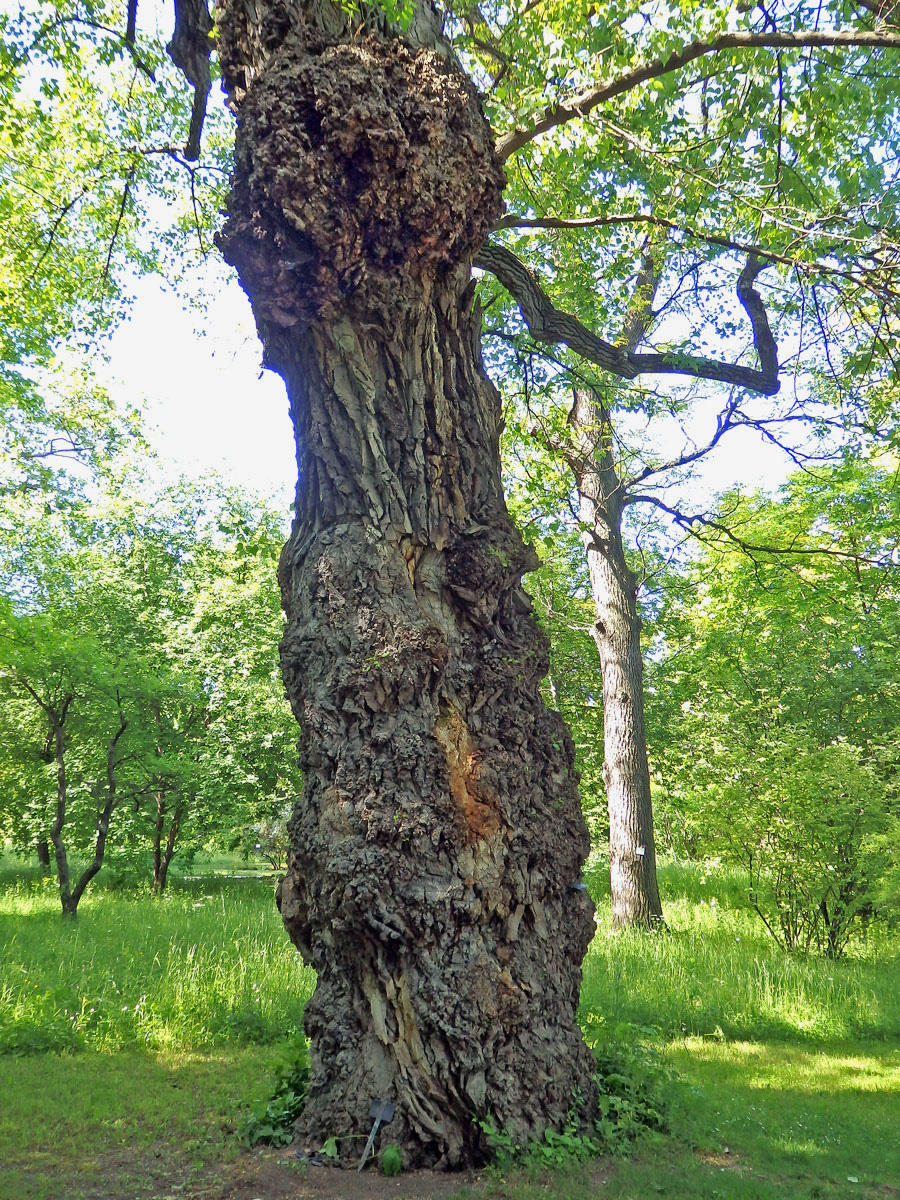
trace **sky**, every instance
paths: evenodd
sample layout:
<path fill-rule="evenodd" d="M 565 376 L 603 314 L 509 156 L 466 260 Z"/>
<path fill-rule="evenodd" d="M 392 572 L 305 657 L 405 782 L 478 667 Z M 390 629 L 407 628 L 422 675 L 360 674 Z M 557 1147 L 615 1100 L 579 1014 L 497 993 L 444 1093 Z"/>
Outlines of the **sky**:
<path fill-rule="evenodd" d="M 224 281 L 216 274 L 206 311 L 187 308 L 176 293 L 151 276 L 136 281 L 135 298 L 128 317 L 111 338 L 106 380 L 113 395 L 142 409 L 150 441 L 158 453 L 166 474 L 195 476 L 215 470 L 233 482 L 273 497 L 286 510 L 292 500 L 296 475 L 293 435 L 284 385 L 274 373 L 260 370 L 261 350 L 247 299 L 233 276 Z"/>
<path fill-rule="evenodd" d="M 212 296 L 205 311 L 187 308 L 177 294 L 152 276 L 137 280 L 131 313 L 111 339 L 107 380 L 114 395 L 139 407 L 145 415 L 151 440 L 168 475 L 196 475 L 216 470 L 232 481 L 274 497 L 279 507 L 289 508 L 296 479 L 293 437 L 284 386 L 275 373 L 260 370 L 261 352 L 248 302 L 236 279 L 215 267 L 209 291 Z M 748 432 L 736 431 L 727 437 L 689 484 L 678 489 L 678 498 L 699 508 L 708 504 L 713 495 L 736 486 L 776 488 L 791 468 L 785 456 Z M 714 426 L 714 411 L 709 411 L 693 431 L 697 440 L 706 440 Z M 665 450 L 669 455 L 684 448 L 684 436 L 673 427 L 668 430 Z"/>

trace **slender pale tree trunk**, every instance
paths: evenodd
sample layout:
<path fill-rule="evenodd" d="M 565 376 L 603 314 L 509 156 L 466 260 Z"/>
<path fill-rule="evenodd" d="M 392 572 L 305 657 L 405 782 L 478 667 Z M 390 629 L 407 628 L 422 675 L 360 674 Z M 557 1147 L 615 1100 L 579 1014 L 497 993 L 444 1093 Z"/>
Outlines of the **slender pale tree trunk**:
<path fill-rule="evenodd" d="M 299 1131 L 307 1148 L 337 1135 L 345 1162 L 359 1156 L 372 1102 L 388 1098 L 398 1106 L 387 1137 L 402 1146 L 408 1166 L 459 1167 L 484 1153 L 474 1114 L 488 1115 L 521 1142 L 594 1106 L 593 1062 L 575 1022 L 582 960 L 594 930 L 592 903 L 578 883 L 588 844 L 567 731 L 539 700 L 548 647 L 532 618 L 520 575 L 534 563 L 507 515 L 499 481 L 499 397 L 482 371 L 470 259 L 500 207 L 502 180 L 476 96 L 452 61 L 430 49 L 383 36 L 345 33 L 340 11 L 267 3 L 227 3 L 219 16 L 221 63 L 238 118 L 234 188 L 221 245 L 250 295 L 268 363 L 285 378 L 296 432 L 299 473 L 296 518 L 279 570 L 288 622 L 282 646 L 283 677 L 299 723 L 304 789 L 290 824 L 291 850 L 278 901 L 289 934 L 319 977 L 305 1016 L 314 1074 Z"/>
<path fill-rule="evenodd" d="M 610 418 L 600 399 L 589 390 L 576 390 L 570 420 L 577 449 L 573 460 L 578 484 L 583 538 L 596 617 L 593 634 L 601 663 L 604 723 L 604 775 L 610 823 L 610 874 L 613 921 L 615 928 L 653 928 L 662 924 L 663 917 L 657 880 L 651 796 L 643 711 L 643 672 L 640 639 L 641 624 L 636 605 L 636 578 L 627 565 L 621 530 L 624 493 L 614 465 Z"/>

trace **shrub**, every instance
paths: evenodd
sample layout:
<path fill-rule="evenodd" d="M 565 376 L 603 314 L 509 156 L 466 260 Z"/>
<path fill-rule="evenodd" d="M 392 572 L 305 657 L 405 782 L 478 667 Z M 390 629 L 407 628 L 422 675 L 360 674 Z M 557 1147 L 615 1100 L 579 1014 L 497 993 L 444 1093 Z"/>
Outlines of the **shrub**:
<path fill-rule="evenodd" d="M 639 1137 L 650 1132 L 663 1133 L 668 1129 L 668 1101 L 665 1089 L 671 1076 L 644 1039 L 658 1031 L 620 1023 L 607 1033 L 596 1034 L 592 1048 L 597 1066 L 598 1105 L 592 1121 L 584 1115 L 581 1095 L 575 1095 L 563 1131 L 546 1130 L 542 1139 L 533 1141 L 524 1147 L 514 1143 L 508 1130 L 500 1130 L 490 1116 L 477 1121 L 492 1155 L 492 1167 L 501 1174 L 515 1166 L 540 1169 L 556 1168 L 586 1161 L 603 1153 L 624 1153 Z"/>
<path fill-rule="evenodd" d="M 269 1099 L 255 1106 L 243 1123 L 240 1132 L 245 1143 L 251 1147 L 261 1143 L 277 1146 L 287 1145 L 293 1137 L 293 1127 L 305 1104 L 308 1088 L 310 1071 L 307 1046 L 305 1040 L 300 1040 L 291 1050 L 287 1059 L 277 1068 L 273 1091 Z"/>

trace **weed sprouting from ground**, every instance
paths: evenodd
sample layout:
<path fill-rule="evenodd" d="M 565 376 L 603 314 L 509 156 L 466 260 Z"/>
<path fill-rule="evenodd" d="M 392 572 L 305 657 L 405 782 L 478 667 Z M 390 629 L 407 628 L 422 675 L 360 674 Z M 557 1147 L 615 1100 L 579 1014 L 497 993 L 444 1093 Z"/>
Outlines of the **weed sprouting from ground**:
<path fill-rule="evenodd" d="M 305 1104 L 309 1085 L 310 1069 L 307 1043 L 302 1037 L 290 1046 L 284 1061 L 277 1067 L 272 1093 L 267 1099 L 254 1106 L 241 1125 L 240 1134 L 246 1145 L 251 1147 L 261 1143 L 277 1146 L 288 1145 L 292 1140 L 294 1123 L 301 1113 Z"/>

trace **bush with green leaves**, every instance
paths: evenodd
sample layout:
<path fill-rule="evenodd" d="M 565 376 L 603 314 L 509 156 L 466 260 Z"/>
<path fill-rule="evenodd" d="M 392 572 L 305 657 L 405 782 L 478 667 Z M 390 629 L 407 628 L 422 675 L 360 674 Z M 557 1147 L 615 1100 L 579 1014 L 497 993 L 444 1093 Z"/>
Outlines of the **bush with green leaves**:
<path fill-rule="evenodd" d="M 294 1124 L 304 1108 L 308 1089 L 310 1070 L 307 1046 L 304 1039 L 294 1045 L 285 1061 L 277 1068 L 273 1090 L 270 1097 L 253 1108 L 242 1124 L 240 1131 L 242 1139 L 250 1147 L 260 1144 L 283 1146 L 292 1141 Z"/>
<path fill-rule="evenodd" d="M 592 1119 L 583 1112 L 583 1097 L 575 1095 L 562 1131 L 547 1129 L 543 1137 L 523 1147 L 515 1142 L 508 1130 L 499 1128 L 490 1115 L 476 1120 L 492 1157 L 491 1167 L 501 1174 L 515 1167 L 523 1166 L 527 1169 L 553 1169 L 587 1161 L 600 1155 L 625 1153 L 640 1137 L 649 1133 L 665 1133 L 668 1128 L 668 1107 L 667 1086 L 671 1076 L 646 1038 L 659 1034 L 657 1030 L 620 1023 L 611 1029 L 587 1038 L 595 1056 L 598 1093 L 597 1109 Z M 603 1025 L 601 1018 L 596 1018 L 594 1028 Z"/>
<path fill-rule="evenodd" d="M 857 929 L 875 914 L 889 864 L 884 837 L 890 822 L 879 782 L 857 748 L 838 742 L 823 747 L 815 745 L 804 731 L 781 728 L 775 738 L 762 737 L 750 746 L 735 738 L 711 747 L 705 763 L 695 768 L 694 779 L 705 792 L 706 844 L 724 860 L 746 870 L 749 902 L 775 941 L 786 951 L 819 952 L 836 959 L 846 951 Z"/>
<path fill-rule="evenodd" d="M 890 910 L 890 854 L 884 838 L 898 813 L 896 731 L 900 715 L 900 677 L 895 649 L 900 631 L 900 576 L 896 562 L 897 498 L 894 474 L 862 459 L 848 459 L 835 467 L 798 473 L 787 481 L 779 496 L 722 497 L 722 519 L 739 520 L 743 549 L 731 540 L 709 536 L 703 552 L 671 588 L 659 620 L 657 643 L 648 661 L 648 717 L 656 780 L 654 803 L 662 847 L 677 856 L 718 859 L 745 869 L 751 906 L 782 949 L 840 957 L 871 918 Z"/>

